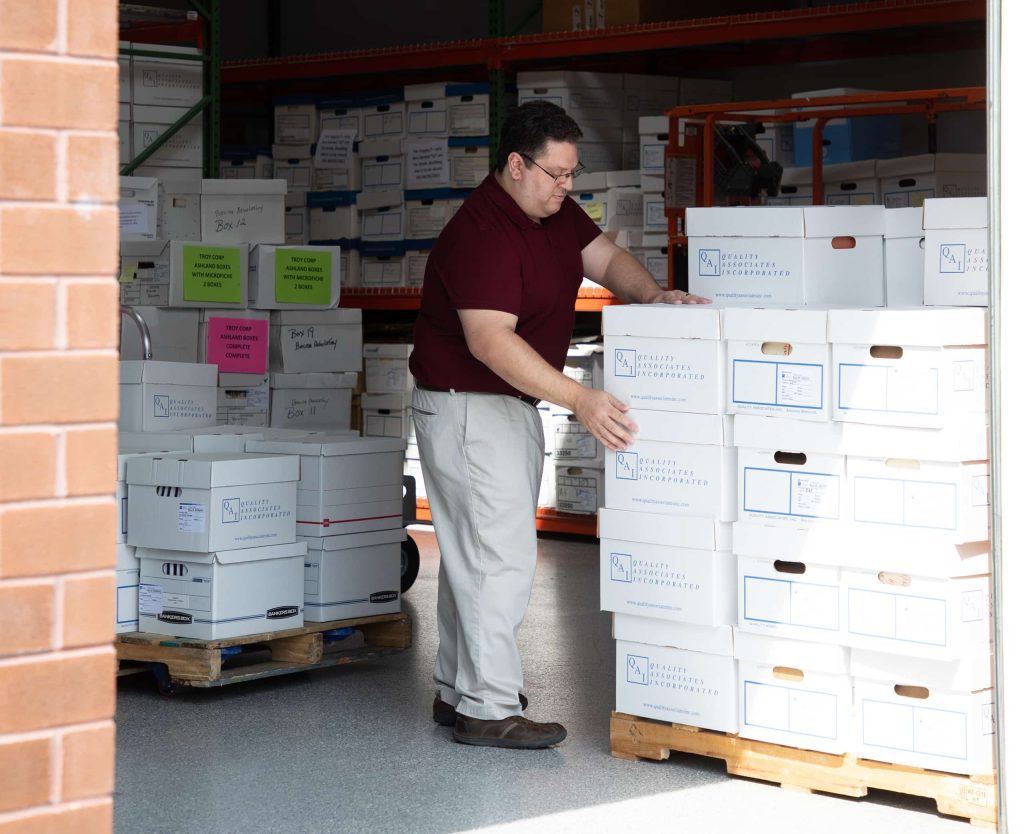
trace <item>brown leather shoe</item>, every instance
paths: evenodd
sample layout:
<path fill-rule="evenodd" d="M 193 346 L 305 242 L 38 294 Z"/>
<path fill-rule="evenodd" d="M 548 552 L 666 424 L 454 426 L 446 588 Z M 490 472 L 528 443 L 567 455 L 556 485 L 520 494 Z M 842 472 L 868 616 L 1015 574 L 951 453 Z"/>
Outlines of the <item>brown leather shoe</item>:
<path fill-rule="evenodd" d="M 567 735 L 566 729 L 560 724 L 534 722 L 520 716 L 513 716 L 498 720 L 484 720 L 472 718 L 458 713 L 453 733 L 453 739 L 457 742 L 468 745 L 523 749 L 541 749 L 550 747 L 563 741 Z"/>
<path fill-rule="evenodd" d="M 438 695 L 434 700 L 432 710 L 434 722 L 442 726 L 449 727 L 453 727 L 456 722 L 456 709 L 442 700 Z M 529 703 L 527 697 L 524 693 L 519 693 L 518 698 L 523 710 L 527 709 Z"/>

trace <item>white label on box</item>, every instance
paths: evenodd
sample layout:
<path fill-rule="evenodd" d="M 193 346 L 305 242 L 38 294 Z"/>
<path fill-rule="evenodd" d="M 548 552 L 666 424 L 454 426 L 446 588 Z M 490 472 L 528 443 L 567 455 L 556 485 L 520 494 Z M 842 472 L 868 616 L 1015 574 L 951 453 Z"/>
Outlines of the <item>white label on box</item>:
<path fill-rule="evenodd" d="M 866 477 L 855 477 L 853 487 L 855 521 L 937 529 L 957 530 L 958 524 L 956 484 Z"/>
<path fill-rule="evenodd" d="M 206 508 L 204 504 L 188 502 L 179 502 L 178 508 L 177 531 L 185 533 L 203 533 L 206 529 Z"/>
<path fill-rule="evenodd" d="M 326 130 L 320 134 L 317 144 L 314 160 L 314 164 L 317 168 L 326 169 L 348 169 L 352 163 L 352 149 L 356 132 L 351 130 Z"/>
<path fill-rule="evenodd" d="M 745 467 L 743 474 L 743 509 L 748 512 L 827 519 L 838 519 L 840 515 L 840 499 L 841 493 L 839 476 L 822 473 L 809 473 L 751 467 Z"/>
<path fill-rule="evenodd" d="M 770 578 L 745 576 L 743 586 L 743 618 L 749 621 L 784 624 L 824 630 L 839 631 L 839 587 Z"/>
<path fill-rule="evenodd" d="M 839 363 L 838 409 L 937 415 L 939 411 L 939 372 L 937 368 L 915 369 L 908 372 L 898 367 Z"/>
<path fill-rule="evenodd" d="M 159 614 L 163 609 L 163 591 L 160 585 L 143 583 L 139 585 L 138 595 L 139 611 L 140 615 L 149 615 L 154 616 Z"/>
<path fill-rule="evenodd" d="M 119 202 L 119 219 L 120 231 L 122 235 L 149 235 L 155 232 L 150 226 L 150 214 L 153 210 L 153 207 L 137 201 L 123 200 Z"/>
<path fill-rule="evenodd" d="M 751 726 L 835 740 L 838 736 L 838 700 L 835 694 L 822 692 L 810 692 L 805 690 L 751 681 L 744 681 L 744 723 Z"/>
<path fill-rule="evenodd" d="M 565 458 L 596 458 L 598 450 L 596 440 L 585 427 L 577 423 L 571 423 L 555 427 L 554 446 L 551 456 L 556 459 Z"/>
<path fill-rule="evenodd" d="M 183 594 L 165 593 L 163 597 L 163 603 L 165 607 L 172 608 L 190 608 L 190 603 L 189 596 Z"/>
<path fill-rule="evenodd" d="M 260 408 L 265 409 L 269 407 L 269 388 L 264 386 L 259 386 L 247 391 L 246 398 L 246 406 L 249 408 Z"/>
<path fill-rule="evenodd" d="M 413 190 L 426 187 L 443 187 L 448 185 L 450 169 L 447 139 L 426 139 L 422 140 L 409 141 L 407 145 L 407 177 L 406 188 Z"/>
<path fill-rule="evenodd" d="M 733 403 L 758 405 L 770 405 L 819 410 L 823 408 L 824 390 L 823 381 L 824 367 L 819 364 L 775 362 L 769 361 L 735 359 L 733 363 Z"/>

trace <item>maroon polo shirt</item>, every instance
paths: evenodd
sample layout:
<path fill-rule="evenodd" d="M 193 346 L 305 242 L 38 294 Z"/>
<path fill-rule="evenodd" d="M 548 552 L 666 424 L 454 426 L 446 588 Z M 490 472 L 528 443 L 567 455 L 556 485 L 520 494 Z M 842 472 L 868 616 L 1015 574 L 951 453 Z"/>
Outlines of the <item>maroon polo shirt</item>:
<path fill-rule="evenodd" d="M 414 349 L 408 364 L 419 385 L 438 388 L 515 395 L 520 393 L 470 354 L 457 310 L 484 309 L 511 313 L 518 317 L 516 332 L 551 366 L 562 371 L 573 328 L 576 299 L 583 275 L 581 251 L 601 232 L 576 202 L 567 196 L 558 212 L 535 224 L 498 183 L 493 172 L 472 193 L 441 234 L 428 259 L 424 279 L 422 301 L 414 332 Z"/>

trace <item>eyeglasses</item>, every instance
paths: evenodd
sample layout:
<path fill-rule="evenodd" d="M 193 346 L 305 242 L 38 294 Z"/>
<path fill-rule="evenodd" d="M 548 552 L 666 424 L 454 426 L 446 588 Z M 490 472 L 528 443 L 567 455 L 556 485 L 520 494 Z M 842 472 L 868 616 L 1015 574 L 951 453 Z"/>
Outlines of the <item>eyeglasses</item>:
<path fill-rule="evenodd" d="M 563 184 L 567 183 L 569 179 L 579 177 L 585 169 L 584 163 L 578 163 L 576 167 L 571 171 L 566 173 L 556 175 L 548 171 L 527 154 L 520 152 L 520 156 L 538 168 L 554 180 L 556 184 Z"/>

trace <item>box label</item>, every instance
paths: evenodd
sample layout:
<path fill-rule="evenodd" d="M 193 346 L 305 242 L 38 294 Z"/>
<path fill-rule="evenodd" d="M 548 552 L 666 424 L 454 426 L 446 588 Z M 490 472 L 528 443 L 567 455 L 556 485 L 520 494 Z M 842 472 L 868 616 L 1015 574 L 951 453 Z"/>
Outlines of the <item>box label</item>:
<path fill-rule="evenodd" d="M 839 476 L 825 473 L 801 472 L 753 467 L 745 467 L 743 473 L 743 508 L 745 512 L 824 519 L 840 519 L 841 480 Z"/>
<path fill-rule="evenodd" d="M 318 138 L 314 160 L 314 164 L 317 169 L 348 169 L 352 163 L 352 154 L 353 144 L 357 131 L 352 129 L 344 130 L 332 130 L 322 130 Z"/>
<path fill-rule="evenodd" d="M 138 592 L 139 613 L 142 615 L 156 616 L 163 610 L 163 591 L 161 586 L 156 584 L 151 584 L 143 583 L 139 585 Z"/>
<path fill-rule="evenodd" d="M 430 139 L 412 140 L 407 143 L 407 180 L 406 189 L 413 189 L 431 187 L 443 187 L 449 185 L 450 168 L 447 138 L 441 139 Z"/>
<path fill-rule="evenodd" d="M 597 224 L 602 226 L 606 221 L 606 203 L 602 201 L 587 201 L 580 204 L 587 216 Z"/>
<path fill-rule="evenodd" d="M 828 692 L 816 692 L 747 680 L 744 684 L 744 723 L 749 726 L 827 739 L 836 739 L 838 735 L 838 699 L 836 695 Z"/>
<path fill-rule="evenodd" d="M 744 621 L 796 626 L 822 630 L 839 631 L 839 586 L 800 582 L 748 575 L 743 577 L 743 617 Z"/>
<path fill-rule="evenodd" d="M 258 319 L 242 319 L 217 317 L 209 319 L 207 333 L 207 363 L 217 364 L 221 373 L 245 373 L 262 374 L 266 372 L 267 364 L 269 325 L 268 320 Z"/>
<path fill-rule="evenodd" d="M 735 359 L 733 363 L 733 402 L 738 404 L 755 405 L 765 405 L 819 410 L 823 408 L 824 391 L 823 382 L 824 367 L 819 364 L 773 362 L 761 360 L 747 360 Z"/>
<path fill-rule="evenodd" d="M 957 485 L 953 483 L 932 482 L 860 476 L 854 479 L 854 521 L 861 522 L 956 531 L 958 524 L 958 506 Z"/>
<path fill-rule="evenodd" d="M 278 248 L 275 252 L 275 300 L 280 303 L 306 304 L 324 306 L 330 305 L 332 284 L 332 252 L 301 249 Z"/>
<path fill-rule="evenodd" d="M 177 528 L 178 532 L 189 533 L 203 533 L 206 529 L 206 508 L 204 504 L 188 502 L 179 502 L 178 509 Z"/>
<path fill-rule="evenodd" d="M 240 250 L 236 248 L 220 248 L 186 245 L 182 247 L 183 267 L 183 298 L 188 301 L 238 304 L 242 302 L 242 270 Z M 218 227 L 222 221 L 218 220 Z"/>
<path fill-rule="evenodd" d="M 155 231 L 151 228 L 150 219 L 153 209 L 152 205 L 138 201 L 130 200 L 121 200 L 119 204 L 119 223 L 121 235 L 153 236 Z"/>
<path fill-rule="evenodd" d="M 937 415 L 939 411 L 939 368 L 902 368 L 893 366 L 839 363 L 838 408 L 842 410 L 855 410 L 930 415 Z"/>

